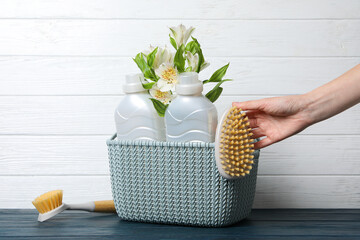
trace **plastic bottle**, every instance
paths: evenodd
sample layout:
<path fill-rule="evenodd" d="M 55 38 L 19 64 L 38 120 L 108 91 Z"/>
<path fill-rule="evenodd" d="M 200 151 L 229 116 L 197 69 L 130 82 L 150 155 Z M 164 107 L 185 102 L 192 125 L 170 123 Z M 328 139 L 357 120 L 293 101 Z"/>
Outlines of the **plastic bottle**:
<path fill-rule="evenodd" d="M 218 120 L 216 107 L 212 102 L 202 95 L 203 86 L 202 82 L 198 80 L 198 74 L 194 72 L 188 72 L 180 74 L 178 83 L 176 87 L 177 96 L 170 104 L 165 113 L 166 139 L 167 141 L 186 142 L 214 142 L 217 123 Z"/>
<path fill-rule="evenodd" d="M 143 76 L 142 74 L 133 74 L 131 75 L 126 75 L 126 80 L 123 86 L 123 90 L 126 94 L 124 98 L 115 110 L 115 120 L 117 132 L 117 139 L 136 140 L 144 140 L 165 141 L 165 129 L 164 118 L 159 116 L 149 98 L 151 97 L 143 87 L 141 83 Z"/>

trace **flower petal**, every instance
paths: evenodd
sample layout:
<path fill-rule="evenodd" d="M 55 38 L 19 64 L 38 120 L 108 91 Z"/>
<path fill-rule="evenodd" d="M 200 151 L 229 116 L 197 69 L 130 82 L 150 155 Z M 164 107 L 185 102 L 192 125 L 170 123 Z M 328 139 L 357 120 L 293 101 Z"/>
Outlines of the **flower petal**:
<path fill-rule="evenodd" d="M 200 70 L 201 71 L 209 66 L 211 64 L 209 62 L 205 62 L 201 65 Z"/>
<path fill-rule="evenodd" d="M 157 85 L 160 89 L 161 88 L 165 86 L 168 85 L 166 81 L 162 79 L 159 79 L 157 83 Z"/>
<path fill-rule="evenodd" d="M 160 87 L 160 91 L 162 92 L 166 92 L 171 90 L 174 88 L 169 84 L 167 84 L 162 87 Z"/>

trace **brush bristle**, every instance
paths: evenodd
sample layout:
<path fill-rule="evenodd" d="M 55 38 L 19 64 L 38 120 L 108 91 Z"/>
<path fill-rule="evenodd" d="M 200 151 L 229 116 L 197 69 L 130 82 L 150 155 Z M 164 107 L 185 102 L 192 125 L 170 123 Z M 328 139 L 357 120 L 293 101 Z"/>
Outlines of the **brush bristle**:
<path fill-rule="evenodd" d="M 254 156 L 252 155 L 255 150 L 254 149 L 253 139 L 251 139 L 252 133 L 251 134 L 250 122 L 249 122 L 245 112 L 238 108 L 232 107 L 229 111 L 221 127 L 220 148 L 220 154 L 221 164 L 223 169 L 226 174 L 232 177 L 243 177 L 250 173 L 250 171 L 254 162 L 253 160 Z"/>
<path fill-rule="evenodd" d="M 61 190 L 55 190 L 53 191 L 52 191 L 45 193 L 38 197 L 32 202 L 34 206 L 35 206 L 39 213 L 43 214 L 52 210 L 62 205 L 63 191 Z"/>

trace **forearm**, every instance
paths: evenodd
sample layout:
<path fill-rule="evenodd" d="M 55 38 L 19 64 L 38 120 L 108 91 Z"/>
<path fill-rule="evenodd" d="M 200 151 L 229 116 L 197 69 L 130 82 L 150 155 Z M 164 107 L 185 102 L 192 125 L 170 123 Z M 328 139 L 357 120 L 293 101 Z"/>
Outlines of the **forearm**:
<path fill-rule="evenodd" d="M 302 96 L 306 99 L 306 105 L 305 109 L 310 125 L 320 121 L 324 120 L 337 114 L 351 107 L 360 102 L 360 64 L 342 75 L 336 79 Z"/>

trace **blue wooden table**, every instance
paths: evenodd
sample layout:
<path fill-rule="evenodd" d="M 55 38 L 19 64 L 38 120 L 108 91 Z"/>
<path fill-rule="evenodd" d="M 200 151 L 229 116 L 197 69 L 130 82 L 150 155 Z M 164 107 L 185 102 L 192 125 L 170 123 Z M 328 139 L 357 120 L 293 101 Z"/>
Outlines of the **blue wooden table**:
<path fill-rule="evenodd" d="M 245 220 L 237 224 L 224 228 L 206 228 L 153 224 L 122 221 L 114 214 L 107 214 L 76 212 L 67 211 L 46 222 L 41 223 L 37 222 L 37 212 L 34 210 L 3 210 L 0 210 L 0 239 L 117 239 L 230 239 L 346 239 L 360 239 L 360 209 L 352 210 L 293 210 L 253 210 L 252 214 Z"/>

